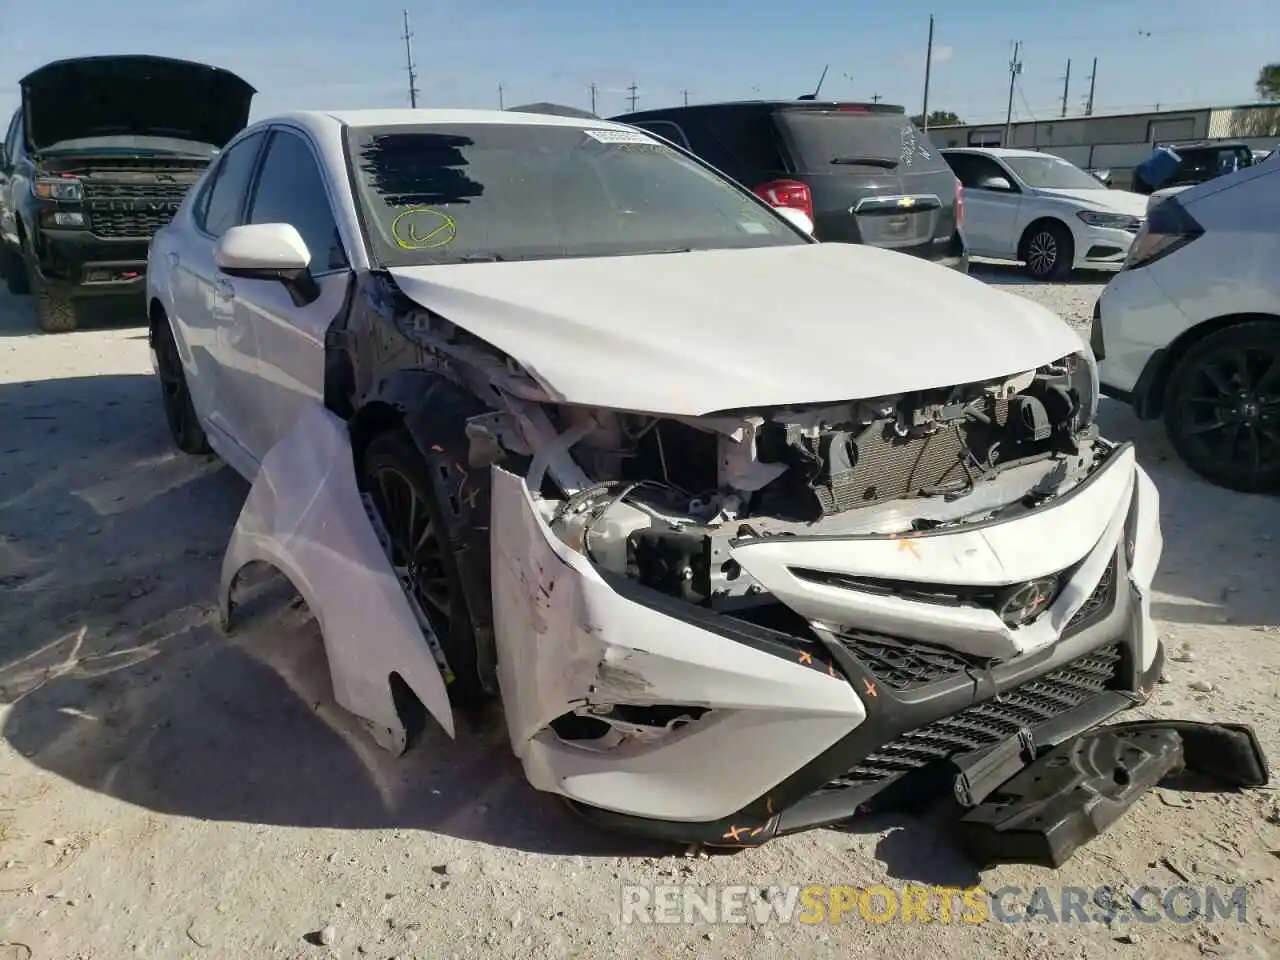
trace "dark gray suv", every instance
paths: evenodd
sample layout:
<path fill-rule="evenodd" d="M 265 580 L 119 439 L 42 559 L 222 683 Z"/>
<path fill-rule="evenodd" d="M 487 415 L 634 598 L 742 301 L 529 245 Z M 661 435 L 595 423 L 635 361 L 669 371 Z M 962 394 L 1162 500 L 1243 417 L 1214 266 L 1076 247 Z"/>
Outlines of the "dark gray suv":
<path fill-rule="evenodd" d="M 961 231 L 963 200 L 959 183 L 926 134 L 918 129 L 901 106 L 800 100 L 728 102 L 642 111 L 610 118 L 640 128 L 679 145 L 743 184 L 774 206 L 801 209 L 813 222 L 818 240 L 869 244 L 920 256 L 967 272 L 968 255 Z"/>

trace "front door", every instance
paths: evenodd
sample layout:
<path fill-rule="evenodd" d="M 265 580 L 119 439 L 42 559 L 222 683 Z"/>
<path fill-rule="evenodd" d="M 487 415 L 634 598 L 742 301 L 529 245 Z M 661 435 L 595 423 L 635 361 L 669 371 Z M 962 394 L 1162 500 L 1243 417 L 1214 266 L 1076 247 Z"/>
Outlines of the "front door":
<path fill-rule="evenodd" d="M 251 224 L 286 223 L 296 228 L 311 254 L 310 270 L 321 292 L 310 304 L 296 305 L 284 285 L 277 281 L 236 279 L 235 326 L 252 331 L 256 340 L 266 448 L 272 447 L 290 432 L 307 404 L 323 404 L 325 337 L 330 325 L 343 309 L 351 274 L 324 176 L 313 149 L 302 133 L 283 128 L 273 131 L 249 205 L 246 222 Z"/>
<path fill-rule="evenodd" d="M 963 232 L 973 255 L 1007 259 L 1016 259 L 1019 236 L 1017 228 L 1021 194 L 1012 174 L 991 158 L 978 153 L 947 153 L 946 158 L 963 186 L 965 212 Z M 1007 189 L 997 188 L 992 181 L 1003 179 L 1008 185 Z"/>

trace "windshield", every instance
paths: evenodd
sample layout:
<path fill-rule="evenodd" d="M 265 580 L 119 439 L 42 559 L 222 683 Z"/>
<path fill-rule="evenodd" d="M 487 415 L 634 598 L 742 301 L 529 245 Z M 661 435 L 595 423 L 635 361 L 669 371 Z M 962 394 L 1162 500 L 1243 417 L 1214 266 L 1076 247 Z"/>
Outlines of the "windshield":
<path fill-rule="evenodd" d="M 492 123 L 354 128 L 347 132 L 355 186 L 364 217 L 368 241 L 377 259 L 385 266 L 647 254 L 799 244 L 809 241 L 750 194 L 673 149 L 638 131 L 588 129 L 569 125 Z"/>
<path fill-rule="evenodd" d="M 810 109 L 788 109 L 777 112 L 777 122 L 790 140 L 801 171 L 822 173 L 834 172 L 851 167 L 863 167 L 865 171 L 930 172 L 948 169 L 927 138 L 905 115 L 896 113 L 870 114 Z"/>
<path fill-rule="evenodd" d="M 1001 156 L 1004 163 L 1011 168 L 1020 179 L 1031 188 L 1073 190 L 1107 190 L 1106 185 L 1068 161 L 1048 154 L 1036 156 Z"/>

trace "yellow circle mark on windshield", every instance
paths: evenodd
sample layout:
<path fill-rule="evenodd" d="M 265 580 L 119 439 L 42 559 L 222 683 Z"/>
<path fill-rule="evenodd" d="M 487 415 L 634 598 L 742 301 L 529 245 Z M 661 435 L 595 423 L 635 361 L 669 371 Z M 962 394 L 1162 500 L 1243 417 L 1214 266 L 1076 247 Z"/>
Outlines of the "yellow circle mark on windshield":
<path fill-rule="evenodd" d="M 408 250 L 423 250 L 447 245 L 456 238 L 456 222 L 446 214 L 428 207 L 414 207 L 403 211 L 394 218 L 391 225 L 391 233 L 396 243 L 400 248 Z"/>

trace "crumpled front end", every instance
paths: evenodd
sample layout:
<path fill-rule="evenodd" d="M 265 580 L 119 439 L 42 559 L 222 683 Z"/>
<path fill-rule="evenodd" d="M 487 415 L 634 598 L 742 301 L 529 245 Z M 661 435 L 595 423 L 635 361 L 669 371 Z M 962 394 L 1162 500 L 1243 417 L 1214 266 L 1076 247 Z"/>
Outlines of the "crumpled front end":
<path fill-rule="evenodd" d="M 498 672 L 512 745 L 534 787 L 564 795 L 595 820 L 681 841 L 753 845 L 780 833 L 847 818 L 877 792 L 1022 736 L 1041 746 L 1060 742 L 1149 697 L 1162 661 L 1148 597 L 1162 548 L 1157 491 L 1129 446 L 1108 443 L 1093 430 L 1097 373 L 1081 355 L 998 382 L 803 410 L 739 411 L 705 418 L 669 418 L 542 404 L 541 434 L 526 430 L 522 455 L 493 466 L 492 569 Z M 492 452 L 501 446 L 498 417 L 474 428 L 475 449 Z"/>

